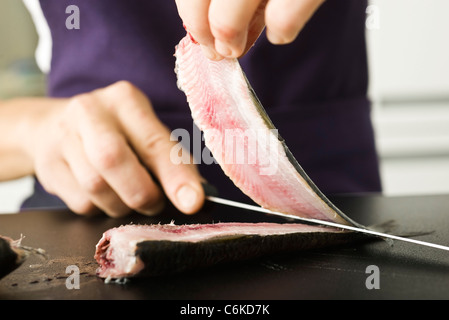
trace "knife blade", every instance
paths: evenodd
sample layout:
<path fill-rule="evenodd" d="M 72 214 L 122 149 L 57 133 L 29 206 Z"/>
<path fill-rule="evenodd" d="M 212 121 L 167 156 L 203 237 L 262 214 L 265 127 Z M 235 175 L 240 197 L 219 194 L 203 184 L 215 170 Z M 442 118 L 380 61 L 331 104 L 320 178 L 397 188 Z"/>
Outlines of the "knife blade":
<path fill-rule="evenodd" d="M 402 241 L 438 249 L 449 251 L 449 247 L 442 245 L 413 239 L 380 232 L 366 228 L 362 228 L 318 219 L 306 218 L 274 211 L 261 207 L 213 196 L 206 196 L 206 199 L 212 202 L 247 210 L 259 212 L 277 216 L 285 218 L 289 220 L 297 220 L 308 223 L 327 226 L 373 235 L 383 238 Z"/>

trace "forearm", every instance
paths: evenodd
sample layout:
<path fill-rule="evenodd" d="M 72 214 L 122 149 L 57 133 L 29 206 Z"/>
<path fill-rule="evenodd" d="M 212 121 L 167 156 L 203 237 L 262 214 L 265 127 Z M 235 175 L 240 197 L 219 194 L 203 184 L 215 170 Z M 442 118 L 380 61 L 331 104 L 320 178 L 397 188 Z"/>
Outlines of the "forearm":
<path fill-rule="evenodd" d="M 60 105 L 60 99 L 40 98 L 18 98 L 0 102 L 0 181 L 8 180 L 22 177 L 34 173 L 32 154 L 35 136 L 41 125 L 43 119 L 49 116 L 51 109 L 56 108 Z"/>

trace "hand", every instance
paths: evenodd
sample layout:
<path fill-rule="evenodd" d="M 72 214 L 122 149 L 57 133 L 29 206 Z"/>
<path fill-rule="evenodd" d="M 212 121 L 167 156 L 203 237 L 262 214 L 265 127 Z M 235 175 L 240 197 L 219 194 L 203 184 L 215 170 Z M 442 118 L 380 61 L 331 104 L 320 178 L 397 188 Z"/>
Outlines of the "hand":
<path fill-rule="evenodd" d="M 286 44 L 292 42 L 309 19 L 325 0 L 176 0 L 179 14 L 184 24 L 195 40 L 201 44 L 207 57 L 213 60 L 219 60 L 225 57 L 236 58 L 242 56 L 250 49 L 261 33 L 266 25 L 267 38 L 274 44 Z"/>
<path fill-rule="evenodd" d="M 86 214 L 100 210 L 113 217 L 123 216 L 133 210 L 150 215 L 158 213 L 164 206 L 163 191 L 176 207 L 185 213 L 193 213 L 201 208 L 204 198 L 204 193 L 201 186 L 201 178 L 194 164 L 174 164 L 170 159 L 170 150 L 176 142 L 170 140 L 170 132 L 156 117 L 150 102 L 142 92 L 128 82 L 119 82 L 108 87 L 100 89 L 68 99 L 62 99 L 58 105 L 53 104 L 41 120 L 33 141 L 32 156 L 37 177 L 47 191 L 57 195 L 76 213 Z M 154 181 L 148 170 L 157 178 L 163 190 Z"/>

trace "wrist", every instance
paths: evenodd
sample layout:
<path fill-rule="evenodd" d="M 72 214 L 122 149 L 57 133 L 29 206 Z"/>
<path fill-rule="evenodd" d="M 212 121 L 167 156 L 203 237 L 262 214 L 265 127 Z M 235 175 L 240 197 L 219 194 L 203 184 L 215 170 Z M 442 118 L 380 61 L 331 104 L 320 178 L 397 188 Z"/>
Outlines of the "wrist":
<path fill-rule="evenodd" d="M 27 175 L 34 174 L 34 161 L 36 150 L 39 146 L 39 141 L 46 129 L 45 126 L 49 123 L 48 120 L 55 112 L 61 105 L 61 101 L 47 98 L 18 98 L 5 101 L 0 101 L 0 150 L 2 154 L 0 173 L 0 180 L 7 180 L 22 177 Z"/>

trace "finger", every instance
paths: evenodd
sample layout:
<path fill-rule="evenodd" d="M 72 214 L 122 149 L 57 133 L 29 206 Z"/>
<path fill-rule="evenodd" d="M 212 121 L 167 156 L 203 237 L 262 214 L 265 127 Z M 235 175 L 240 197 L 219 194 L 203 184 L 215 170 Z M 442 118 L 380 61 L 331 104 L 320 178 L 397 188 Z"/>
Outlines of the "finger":
<path fill-rule="evenodd" d="M 40 171 L 38 177 L 45 190 L 51 194 L 57 195 L 68 207 L 72 211 L 78 214 L 87 215 L 98 213 L 98 211 L 87 195 L 79 186 L 71 171 L 66 163 L 62 161 L 53 163 L 47 170 Z"/>
<path fill-rule="evenodd" d="M 204 194 L 201 184 L 201 177 L 192 161 L 188 163 L 175 163 L 170 157 L 172 148 L 176 146 L 175 142 L 170 140 L 170 132 L 159 120 L 155 114 L 148 99 L 142 94 L 137 94 L 138 99 L 128 99 L 129 105 L 123 105 L 116 110 L 117 114 L 117 119 L 120 119 L 124 131 L 129 141 L 141 160 L 154 174 L 162 186 L 167 196 L 176 207 L 183 212 L 189 214 L 198 211 L 201 207 L 204 201 Z"/>
<path fill-rule="evenodd" d="M 178 12 L 187 30 L 194 38 L 198 42 L 205 45 L 209 45 L 213 43 L 213 37 L 210 30 L 208 19 L 207 15 L 209 10 L 210 0 L 176 0 L 176 4 L 178 9 Z"/>
<path fill-rule="evenodd" d="M 85 101 L 78 101 L 79 123 L 79 128 L 80 136 L 87 158 L 92 165 L 127 206 L 139 212 L 149 215 L 153 215 L 161 211 L 163 204 L 163 198 L 160 190 L 152 179 L 131 148 L 122 134 L 116 119 L 111 115 L 110 110 L 105 110 L 98 106 L 104 103 L 111 105 L 120 103 L 111 96 L 111 101 L 92 100 L 92 95 L 80 97 Z M 120 106 L 126 108 L 126 105 Z"/>
<path fill-rule="evenodd" d="M 223 58 L 214 50 L 214 39 L 210 29 L 208 16 L 210 0 L 176 0 L 176 4 L 178 9 L 178 12 L 187 30 L 198 43 L 200 43 L 204 53 L 209 59 L 218 60 Z"/>
<path fill-rule="evenodd" d="M 251 21 L 255 13 L 261 2 L 261 0 L 248 0 L 244 1 L 240 0 L 212 0 L 210 5 L 209 14 L 209 20 L 211 32 L 215 39 L 215 48 L 218 53 L 225 57 L 239 57 L 243 53 L 246 46 L 248 29 Z"/>
<path fill-rule="evenodd" d="M 267 5 L 265 13 L 265 19 L 267 30 L 267 38 L 274 44 L 286 44 L 292 42 L 297 36 L 307 22 L 324 1 L 325 0 L 270 0 Z"/>
<path fill-rule="evenodd" d="M 98 208 L 111 217 L 121 217 L 131 212 L 130 208 L 124 204 L 118 196 L 110 187 L 103 178 L 93 167 L 89 162 L 84 152 L 80 138 L 74 135 L 71 135 L 65 139 L 66 143 L 65 142 L 62 148 L 62 154 L 79 186 L 83 189 L 89 198 L 94 204 Z"/>
<path fill-rule="evenodd" d="M 183 212 L 189 214 L 196 212 L 200 209 L 204 201 L 205 196 L 201 184 L 202 178 L 197 170 L 192 158 L 189 163 L 175 163 L 170 157 L 172 149 L 176 147 L 175 143 L 169 140 L 170 133 L 166 130 L 159 138 L 151 138 L 140 144 L 148 148 L 140 150 L 144 160 L 155 174 L 160 182 L 167 196 L 176 207 Z"/>
<path fill-rule="evenodd" d="M 249 51 L 261 34 L 265 27 L 265 10 L 266 4 L 268 0 L 264 0 L 259 6 L 254 14 L 252 19 L 248 28 L 248 34 L 245 48 L 242 54 L 242 56 L 246 54 Z"/>

